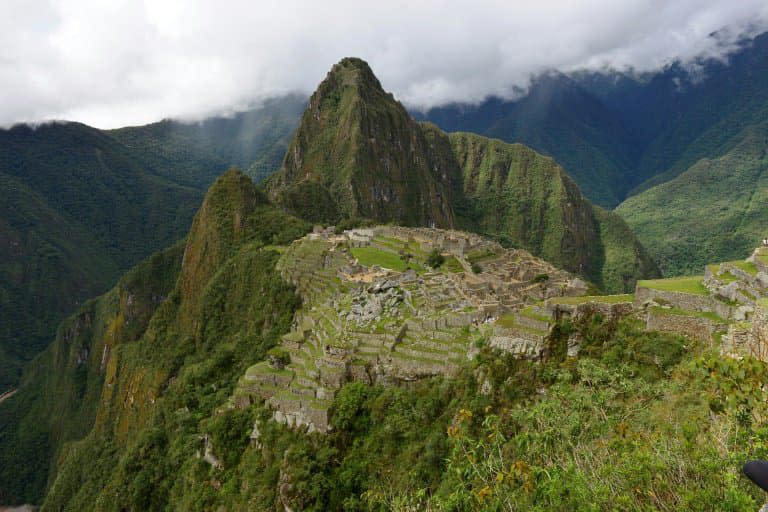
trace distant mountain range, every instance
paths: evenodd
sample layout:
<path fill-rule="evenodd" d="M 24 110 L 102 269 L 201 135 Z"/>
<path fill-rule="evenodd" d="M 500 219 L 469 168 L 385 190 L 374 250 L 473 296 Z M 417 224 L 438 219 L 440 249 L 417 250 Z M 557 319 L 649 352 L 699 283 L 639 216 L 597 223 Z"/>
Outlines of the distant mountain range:
<path fill-rule="evenodd" d="M 86 299 L 109 289 L 123 272 L 148 255 L 183 238 L 209 184 L 230 165 L 239 165 L 258 181 L 279 165 L 290 135 L 306 102 L 293 95 L 231 117 L 210 119 L 200 123 L 165 121 L 144 126 L 103 131 L 78 123 L 52 123 L 33 128 L 21 125 L 0 132 L 0 314 L 0 392 L 17 382 L 22 365 L 51 341 L 57 325 Z"/>
<path fill-rule="evenodd" d="M 457 105 L 436 108 L 416 116 L 430 120 L 449 131 L 470 131 L 512 142 L 520 142 L 555 158 L 579 185 L 587 197 L 601 205 L 612 208 L 627 221 L 666 276 L 698 272 L 705 262 L 743 259 L 768 232 L 768 200 L 765 185 L 766 159 L 765 123 L 768 118 L 768 33 L 749 41 L 726 62 L 704 61 L 685 67 L 675 63 L 660 72 L 639 77 L 620 73 L 549 74 L 534 81 L 528 94 L 515 102 L 492 98 L 477 106 Z"/>

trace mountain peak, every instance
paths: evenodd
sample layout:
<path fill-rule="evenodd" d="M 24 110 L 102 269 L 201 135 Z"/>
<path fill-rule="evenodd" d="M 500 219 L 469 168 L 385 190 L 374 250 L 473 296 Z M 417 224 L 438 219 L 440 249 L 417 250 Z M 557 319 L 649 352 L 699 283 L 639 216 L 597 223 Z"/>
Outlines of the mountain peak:
<path fill-rule="evenodd" d="M 428 139 L 427 133 L 412 119 L 403 106 L 384 90 L 366 62 L 356 58 L 346 58 L 335 64 L 313 94 L 280 168 L 267 185 L 273 198 L 303 218 L 321 222 L 335 222 L 343 218 L 363 218 L 384 222 L 447 227 L 453 226 L 453 216 L 448 201 L 450 192 L 442 176 L 450 159 L 446 154 L 450 151 L 446 140 L 440 151 Z"/>
<path fill-rule="evenodd" d="M 359 58 L 353 57 L 345 57 L 333 66 L 320 86 L 321 89 L 324 82 L 331 82 L 345 86 L 354 85 L 368 87 L 372 87 L 383 91 L 383 88 L 367 62 Z"/>

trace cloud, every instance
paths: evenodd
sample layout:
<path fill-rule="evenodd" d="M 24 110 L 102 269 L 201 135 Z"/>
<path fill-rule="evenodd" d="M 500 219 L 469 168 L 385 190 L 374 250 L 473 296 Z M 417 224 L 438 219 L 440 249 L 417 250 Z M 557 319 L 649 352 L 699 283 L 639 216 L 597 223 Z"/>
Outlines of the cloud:
<path fill-rule="evenodd" d="M 678 59 L 689 61 L 701 56 L 721 58 L 734 49 L 742 37 L 768 30 L 768 3 L 763 0 L 546 0 L 466 1 L 432 0 L 380 2 L 366 1 L 144 0 L 3 0 L 3 15 L 0 19 L 0 124 L 51 119 L 73 119 L 104 128 L 149 122 L 165 117 L 193 118 L 245 107 L 272 96 L 294 91 L 311 92 L 333 63 L 347 55 L 367 59 L 385 87 L 410 106 L 427 107 L 453 101 L 476 102 L 491 94 L 506 96 L 527 85 L 531 76 L 549 70 L 600 69 L 606 67 L 651 71 Z"/>

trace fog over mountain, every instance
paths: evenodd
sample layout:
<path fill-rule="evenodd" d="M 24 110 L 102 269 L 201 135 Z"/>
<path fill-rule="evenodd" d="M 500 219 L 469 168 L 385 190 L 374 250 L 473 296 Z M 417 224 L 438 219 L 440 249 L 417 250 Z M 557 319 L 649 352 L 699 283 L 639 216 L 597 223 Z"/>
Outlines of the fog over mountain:
<path fill-rule="evenodd" d="M 548 0 L 534 3 L 490 1 L 467 3 L 447 1 L 403 2 L 367 5 L 349 1 L 264 3 L 257 9 L 248 1 L 213 2 L 200 0 L 156 2 L 77 0 L 5 0 L 0 31 L 0 124 L 68 118 L 104 128 L 144 123 L 165 117 L 198 118 L 252 106 L 266 98 L 290 92 L 308 93 L 329 66 L 345 55 L 358 55 L 372 64 L 386 87 L 411 108 L 425 108 L 452 102 L 477 102 L 490 95 L 512 98 L 527 86 L 531 76 L 553 69 L 564 71 L 612 68 L 650 72 L 678 59 L 695 69 L 698 58 L 725 58 L 744 39 L 768 29 L 768 4 L 761 0 L 597 1 L 578 2 Z"/>

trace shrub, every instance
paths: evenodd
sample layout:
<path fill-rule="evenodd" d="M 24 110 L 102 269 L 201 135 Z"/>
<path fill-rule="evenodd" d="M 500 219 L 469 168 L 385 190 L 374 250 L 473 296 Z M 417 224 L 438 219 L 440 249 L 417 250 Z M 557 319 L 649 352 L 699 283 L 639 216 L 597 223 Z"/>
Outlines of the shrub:
<path fill-rule="evenodd" d="M 429 254 L 427 258 L 427 263 L 430 267 L 434 268 L 438 268 L 445 262 L 445 258 L 438 249 L 433 249 Z"/>
<path fill-rule="evenodd" d="M 477 262 L 471 264 L 471 268 L 472 272 L 476 274 L 480 274 L 482 272 L 482 268 Z"/>
<path fill-rule="evenodd" d="M 267 352 L 267 358 L 270 366 L 277 369 L 281 369 L 290 363 L 290 356 L 288 352 L 284 349 L 280 347 L 274 347 Z"/>

